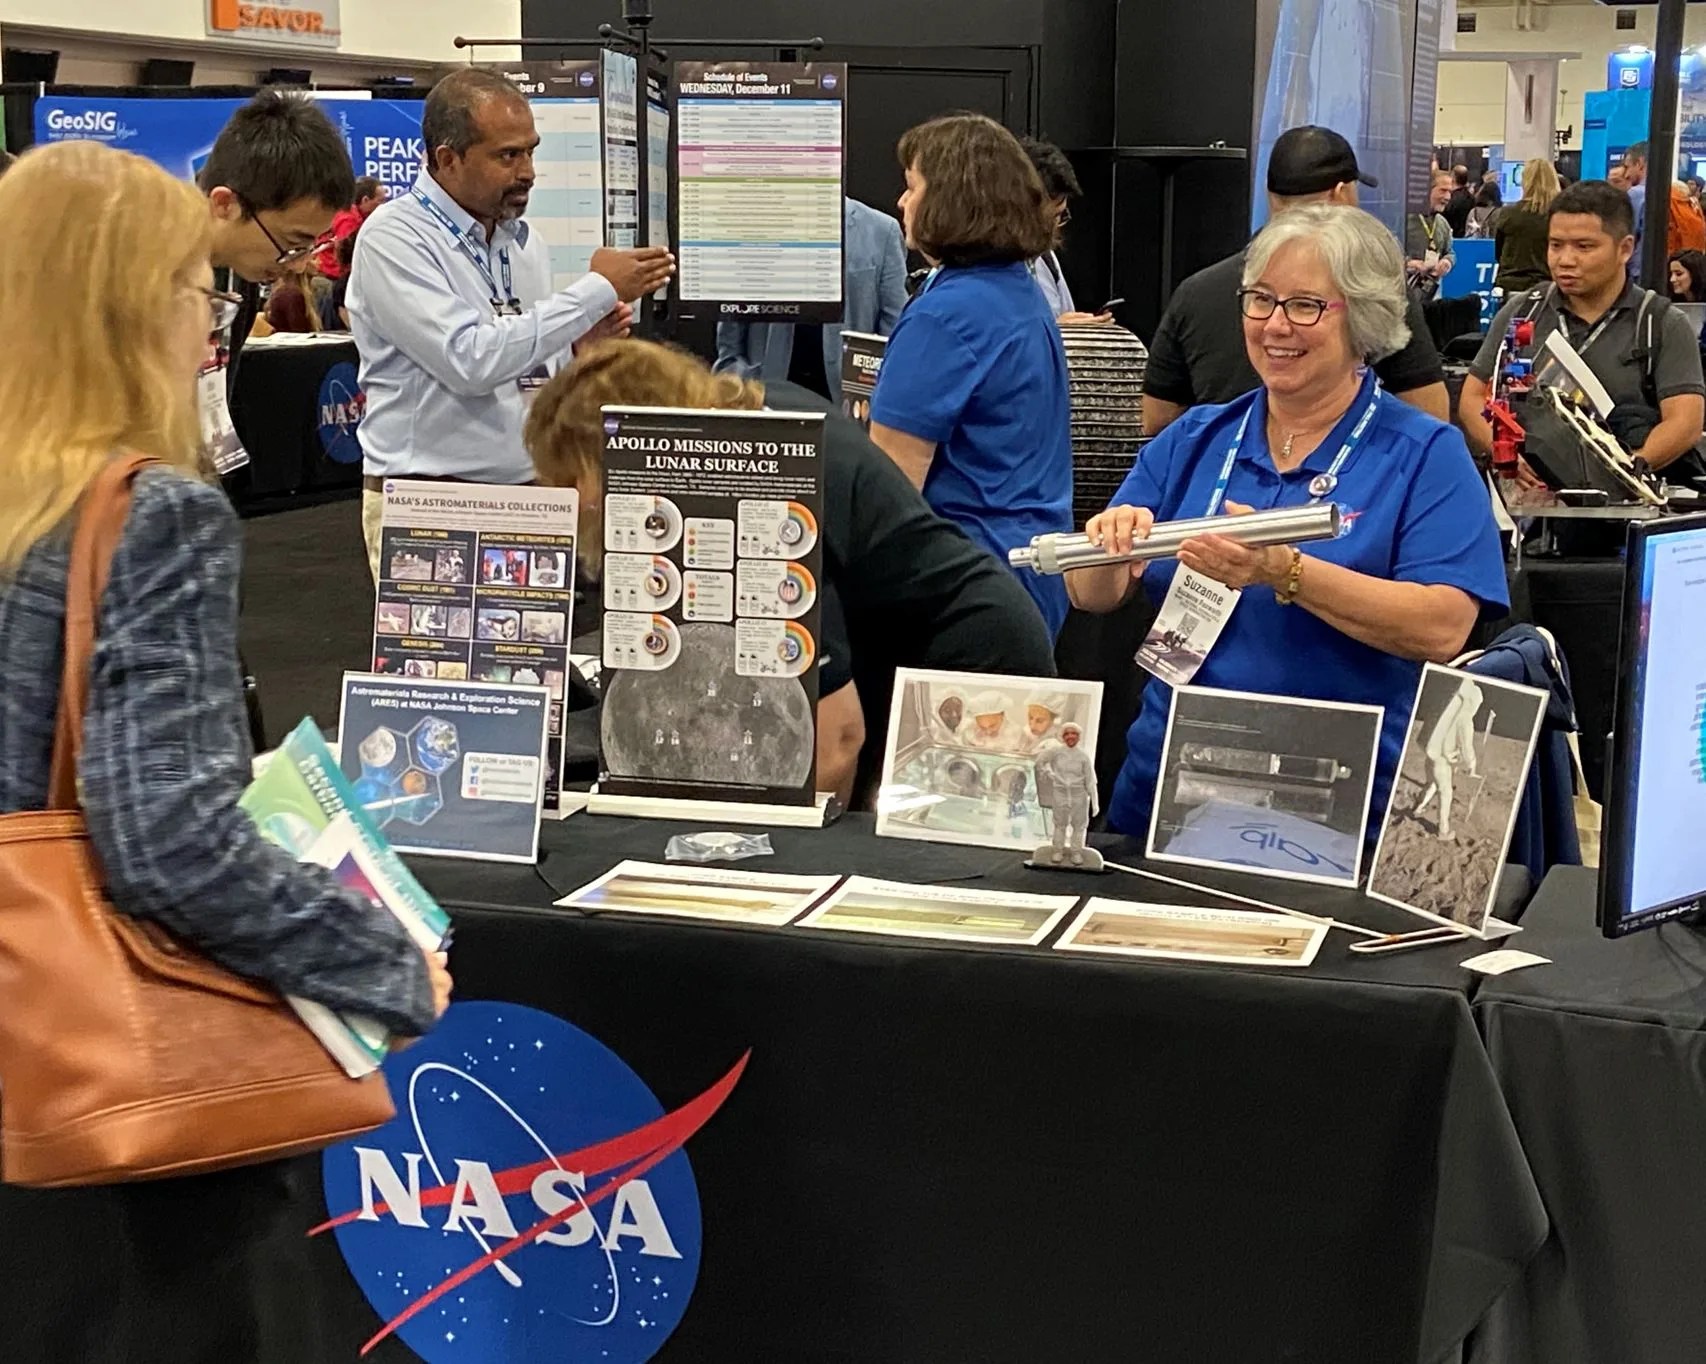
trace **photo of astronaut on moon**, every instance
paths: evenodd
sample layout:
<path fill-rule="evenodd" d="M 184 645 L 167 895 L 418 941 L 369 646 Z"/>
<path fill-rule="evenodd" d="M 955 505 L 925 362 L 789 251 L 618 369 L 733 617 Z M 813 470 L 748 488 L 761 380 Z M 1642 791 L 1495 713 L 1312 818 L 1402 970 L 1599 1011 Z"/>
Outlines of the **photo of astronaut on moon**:
<path fill-rule="evenodd" d="M 1368 886 L 1369 895 L 1479 933 L 1485 931 L 1548 699 L 1546 692 L 1430 664 L 1424 671 Z"/>
<path fill-rule="evenodd" d="M 1381 708 L 1183 686 L 1174 690 L 1149 836 L 1148 855 L 1157 859 L 1246 870 L 1286 878 L 1354 887 L 1361 870 L 1383 713 Z"/>
<path fill-rule="evenodd" d="M 1063 864 L 1083 848 L 1084 829 L 1100 808 L 1094 769 L 1102 686 L 1098 683 L 900 669 L 897 674 L 882 785 L 877 801 L 878 835 L 1033 852 L 1043 845 L 1058 846 Z"/>

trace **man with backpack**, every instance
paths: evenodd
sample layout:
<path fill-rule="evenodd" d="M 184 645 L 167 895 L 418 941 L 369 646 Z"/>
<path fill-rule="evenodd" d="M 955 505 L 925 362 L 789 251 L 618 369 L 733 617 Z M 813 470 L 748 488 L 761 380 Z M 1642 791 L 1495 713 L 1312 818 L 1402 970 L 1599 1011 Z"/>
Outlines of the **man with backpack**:
<path fill-rule="evenodd" d="M 1581 182 L 1564 191 L 1551 206 L 1548 228 L 1548 261 L 1553 283 L 1513 296 L 1495 317 L 1464 385 L 1458 415 L 1473 450 L 1490 455 L 1494 436 L 1484 413 L 1500 351 L 1513 320 L 1526 317 L 1534 322 L 1533 354 L 1537 377 L 1546 378 L 1544 344 L 1552 331 L 1561 331 L 1607 391 L 1615 407 L 1610 422 L 1635 457 L 1657 472 L 1693 455 L 1706 423 L 1706 389 L 1698 340 L 1686 318 L 1662 297 L 1628 280 L 1626 267 L 1635 248 L 1635 225 L 1628 195 L 1604 182 Z"/>

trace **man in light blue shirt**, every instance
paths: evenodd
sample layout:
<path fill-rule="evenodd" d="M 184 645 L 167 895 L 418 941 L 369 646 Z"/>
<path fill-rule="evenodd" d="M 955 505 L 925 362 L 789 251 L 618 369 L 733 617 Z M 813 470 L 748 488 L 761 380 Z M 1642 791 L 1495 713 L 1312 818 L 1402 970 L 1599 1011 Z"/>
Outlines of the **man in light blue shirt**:
<path fill-rule="evenodd" d="M 837 325 L 757 324 L 726 323 L 718 324 L 716 372 L 734 372 L 745 378 L 771 382 L 794 381 L 836 404 L 841 402 L 842 332 L 889 336 L 906 304 L 906 255 L 899 223 L 891 216 L 849 198 L 844 201 L 845 240 L 843 321 Z"/>
<path fill-rule="evenodd" d="M 469 67 L 441 80 L 427 99 L 421 125 L 429 163 L 411 191 L 373 214 L 358 238 L 347 302 L 368 407 L 358 434 L 364 454 L 363 526 L 376 579 L 383 480 L 390 478 L 433 478 L 496 484 L 524 484 L 535 476 L 521 437 L 531 393 L 585 340 L 626 334 L 632 314 L 628 304 L 662 287 L 673 272 L 674 260 L 665 248 L 595 251 L 589 274 L 562 291 L 552 292 L 548 245 L 522 222 L 534 181 L 533 154 L 540 140 L 526 99 L 497 72 Z"/>
<path fill-rule="evenodd" d="M 1641 271 L 1648 159 L 1648 144 L 1643 141 L 1634 144 L 1625 151 L 1623 163 L 1626 190 L 1633 209 L 1635 236 L 1635 247 L 1627 266 L 1628 275 L 1638 279 Z"/>

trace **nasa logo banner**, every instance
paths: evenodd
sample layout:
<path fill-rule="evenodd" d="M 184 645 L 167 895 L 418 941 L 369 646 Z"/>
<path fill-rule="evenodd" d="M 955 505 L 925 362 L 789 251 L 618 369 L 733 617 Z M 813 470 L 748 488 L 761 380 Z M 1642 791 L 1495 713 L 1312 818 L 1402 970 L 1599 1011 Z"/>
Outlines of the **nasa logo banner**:
<path fill-rule="evenodd" d="M 745 1069 L 745 1055 L 706 1092 L 669 1114 L 636 1074 L 601 1042 L 551 1014 L 513 1004 L 462 1001 L 451 1008 L 432 1035 L 388 1060 L 384 1069 L 398 1112 L 392 1123 L 323 1154 L 323 1182 L 330 1219 L 310 1234 L 332 1234 L 362 1293 L 383 1323 L 361 1352 L 394 1335 L 429 1364 L 642 1364 L 653 1359 L 685 1315 L 701 1264 L 701 1225 L 697 1186 L 683 1145 L 719 1110 Z"/>
<path fill-rule="evenodd" d="M 338 464 L 361 464 L 363 456 L 357 433 L 365 412 L 365 395 L 359 384 L 356 366 L 349 362 L 339 362 L 328 369 L 322 379 L 318 399 L 318 431 L 322 447 L 329 459 Z"/>

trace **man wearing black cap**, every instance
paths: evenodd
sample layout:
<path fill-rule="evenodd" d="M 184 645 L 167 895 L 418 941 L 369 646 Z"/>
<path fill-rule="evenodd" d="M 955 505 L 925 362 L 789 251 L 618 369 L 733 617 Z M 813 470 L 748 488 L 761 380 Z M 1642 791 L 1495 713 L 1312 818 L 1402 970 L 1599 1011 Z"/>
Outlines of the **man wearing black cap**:
<path fill-rule="evenodd" d="M 1154 436 L 1194 405 L 1227 403 L 1258 387 L 1259 381 L 1246 353 L 1237 295 L 1242 282 L 1244 255 L 1242 251 L 1186 279 L 1174 293 L 1151 346 L 1145 381 L 1144 422 L 1147 435 Z M 1305 203 L 1321 202 L 1357 206 L 1359 183 L 1374 187 L 1378 182 L 1360 171 L 1353 149 L 1342 136 L 1326 128 L 1307 126 L 1288 130 L 1274 143 L 1267 178 L 1270 216 Z M 1441 363 L 1418 305 L 1412 298 L 1408 312 L 1411 340 L 1401 351 L 1373 366 L 1387 390 L 1443 421 L 1449 419 L 1449 402 Z"/>

